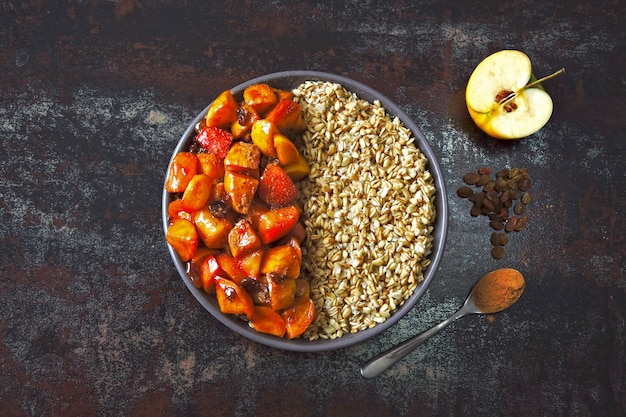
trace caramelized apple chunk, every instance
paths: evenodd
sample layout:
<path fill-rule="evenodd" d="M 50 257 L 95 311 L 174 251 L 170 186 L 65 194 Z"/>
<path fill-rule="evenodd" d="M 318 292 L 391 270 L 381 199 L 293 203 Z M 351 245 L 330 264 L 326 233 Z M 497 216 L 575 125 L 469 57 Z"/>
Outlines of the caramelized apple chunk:
<path fill-rule="evenodd" d="M 308 327 L 312 322 L 315 316 L 315 303 L 309 298 L 302 298 L 294 303 L 294 305 L 282 312 L 281 315 L 285 322 L 286 328 L 286 334 L 289 339 L 295 338 L 301 335 Z"/>
<path fill-rule="evenodd" d="M 196 251 L 198 246 L 198 235 L 194 226 L 189 220 L 180 218 L 172 220 L 172 222 L 167 231 L 166 240 L 175 250 L 184 262 L 188 261 L 192 258 Z"/>
<path fill-rule="evenodd" d="M 179 152 L 173 159 L 170 165 L 168 175 L 165 186 L 166 190 L 171 193 L 177 193 L 184 192 L 191 179 L 198 173 L 199 166 L 198 165 L 198 159 L 196 154 L 188 152 Z"/>
<path fill-rule="evenodd" d="M 272 108 L 277 103 L 278 97 L 274 90 L 267 84 L 256 84 L 247 87 L 243 93 L 244 104 L 252 108 L 260 114 L 263 114 Z"/>
<path fill-rule="evenodd" d="M 249 322 L 249 325 L 258 332 L 270 334 L 279 337 L 283 337 L 286 332 L 286 327 L 282 316 L 271 308 L 264 306 L 254 306 L 254 314 L 252 318 Z"/>
<path fill-rule="evenodd" d="M 302 115 L 302 109 L 299 104 L 289 99 L 283 99 L 269 112 L 265 119 L 273 123 L 277 128 L 281 132 L 288 135 L 298 134 L 304 130 L 304 123 Z"/>
<path fill-rule="evenodd" d="M 214 127 L 225 128 L 237 120 L 237 113 L 238 105 L 232 94 L 228 89 L 219 95 L 210 106 L 205 117 L 205 123 L 207 127 Z"/>
<path fill-rule="evenodd" d="M 244 315 L 249 319 L 253 318 L 254 310 L 254 304 L 251 298 L 243 288 L 231 280 L 217 276 L 215 280 L 216 293 L 219 307 L 221 312 L 227 314 Z"/>

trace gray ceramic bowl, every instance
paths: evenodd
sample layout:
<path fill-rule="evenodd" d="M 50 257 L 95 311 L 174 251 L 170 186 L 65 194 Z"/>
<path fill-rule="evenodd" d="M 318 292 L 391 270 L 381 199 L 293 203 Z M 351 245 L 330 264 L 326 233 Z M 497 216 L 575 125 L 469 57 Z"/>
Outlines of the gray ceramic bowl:
<path fill-rule="evenodd" d="M 185 264 L 168 244 L 169 252 L 182 279 L 195 298 L 219 321 L 235 332 L 256 342 L 269 346 L 290 351 L 315 352 L 334 350 L 357 344 L 380 334 L 395 324 L 410 310 L 415 306 L 433 280 L 443 253 L 447 229 L 448 208 L 443 177 L 435 156 L 425 137 L 415 124 L 398 106 L 378 92 L 356 81 L 337 75 L 312 71 L 287 71 L 267 75 L 252 79 L 231 89 L 234 96 L 239 100 L 246 86 L 258 83 L 266 83 L 277 88 L 289 90 L 308 80 L 316 80 L 337 82 L 363 99 L 370 101 L 379 100 L 390 115 L 399 117 L 405 126 L 412 131 L 416 139 L 416 144 L 429 160 L 429 169 L 434 179 L 437 190 L 435 205 L 437 213 L 433 234 L 434 238 L 430 266 L 424 271 L 424 280 L 407 301 L 384 322 L 372 328 L 343 336 L 333 340 L 321 340 L 311 341 L 299 338 L 290 340 L 260 333 L 252 329 L 242 320 L 236 316 L 221 314 L 215 296 L 207 294 L 193 285 L 187 274 Z M 205 115 L 208 109 L 208 105 L 190 124 L 175 148 L 171 157 L 188 148 L 193 139 L 195 126 Z M 162 196 L 162 209 L 163 225 L 166 232 L 168 225 L 167 206 L 173 198 L 165 189 Z"/>

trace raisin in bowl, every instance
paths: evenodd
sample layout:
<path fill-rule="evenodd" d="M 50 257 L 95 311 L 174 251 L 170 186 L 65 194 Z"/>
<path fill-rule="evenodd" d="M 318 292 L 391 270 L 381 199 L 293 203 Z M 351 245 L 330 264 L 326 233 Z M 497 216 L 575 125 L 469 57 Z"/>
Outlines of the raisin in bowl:
<path fill-rule="evenodd" d="M 215 319 L 238 334 L 263 345 L 290 351 L 315 352 L 334 350 L 361 343 L 389 329 L 415 306 L 434 278 L 443 253 L 447 230 L 448 209 L 443 175 L 430 145 L 412 120 L 389 99 L 365 85 L 342 76 L 314 71 L 286 71 L 258 77 L 235 87 L 228 88 L 192 120 L 174 150 L 168 165 L 162 199 L 163 224 L 169 251 L 176 268 L 190 293 Z"/>

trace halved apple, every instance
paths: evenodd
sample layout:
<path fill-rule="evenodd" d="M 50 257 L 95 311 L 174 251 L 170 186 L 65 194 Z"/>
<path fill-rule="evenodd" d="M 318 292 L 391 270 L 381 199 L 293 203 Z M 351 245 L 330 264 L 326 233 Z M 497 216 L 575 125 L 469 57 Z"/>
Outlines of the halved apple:
<path fill-rule="evenodd" d="M 551 98 L 538 82 L 529 83 L 533 77 L 530 58 L 521 51 L 513 50 L 502 50 L 487 57 L 476 67 L 469 79 L 466 89 L 466 103 L 470 115 L 479 128 L 492 137 L 502 139 L 518 139 L 531 135 L 543 127 L 550 119 L 553 109 L 553 103 Z M 544 80 L 563 71 L 554 74 L 539 81 Z"/>

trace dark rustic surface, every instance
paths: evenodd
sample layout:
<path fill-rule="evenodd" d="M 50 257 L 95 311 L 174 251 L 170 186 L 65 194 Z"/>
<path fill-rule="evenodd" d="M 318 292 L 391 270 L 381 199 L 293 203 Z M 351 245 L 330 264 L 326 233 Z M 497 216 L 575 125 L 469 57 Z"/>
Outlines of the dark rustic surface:
<path fill-rule="evenodd" d="M 626 416 L 626 272 L 625 256 L 626 8 L 622 0 L 402 1 L 282 2 L 212 1 L 71 1 L 30 0 L 0 2 L 0 414 L 4 416 L 468 416 Z M 258 75 L 289 69 L 311 69 L 341 74 L 368 84 L 397 102 L 419 125 L 442 162 L 451 210 L 446 253 L 435 280 L 416 308 L 385 334 L 359 346 L 321 354 L 298 354 L 274 350 L 248 341 L 227 330 L 195 302 L 176 273 L 165 246 L 160 216 L 161 187 L 171 152 L 190 120 L 224 89 Z M 517 143 L 490 140 L 473 125 L 464 106 L 464 87 L 473 68 L 485 56 L 504 48 L 521 49 L 531 57 L 538 77 L 565 66 L 567 73 L 545 84 L 556 104 L 552 120 L 538 133 Z M 524 166 L 532 173 L 535 200 L 529 208 L 529 229 L 512 237 L 504 261 L 490 259 L 486 220 L 470 218 L 468 203 L 454 194 L 464 172 L 482 167 Z M 358 372 L 361 364 L 377 353 L 442 320 L 458 308 L 472 282 L 491 269 L 516 267 L 527 277 L 527 290 L 518 304 L 500 316 L 463 318 L 376 380 L 364 380 Z"/>

